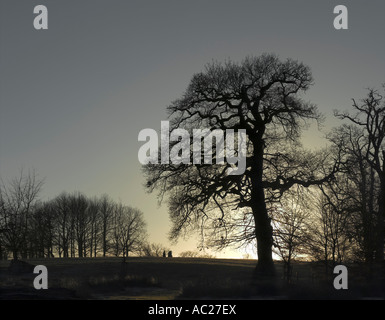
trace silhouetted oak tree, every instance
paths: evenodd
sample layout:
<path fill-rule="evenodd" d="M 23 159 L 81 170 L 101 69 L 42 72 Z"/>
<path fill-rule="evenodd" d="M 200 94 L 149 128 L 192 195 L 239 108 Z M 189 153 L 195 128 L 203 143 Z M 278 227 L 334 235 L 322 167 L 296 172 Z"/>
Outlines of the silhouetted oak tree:
<path fill-rule="evenodd" d="M 227 169 L 232 165 L 226 162 L 224 165 L 150 164 L 144 166 L 148 191 L 159 189 L 159 197 L 169 196 L 169 212 L 172 222 L 171 238 L 177 239 L 184 231 L 189 233 L 191 229 L 200 229 L 204 238 L 204 230 L 213 229 L 211 235 L 217 238 L 216 244 L 227 243 L 230 230 L 244 228 L 244 239 L 249 239 L 252 231 L 252 239 L 257 241 L 258 262 L 257 270 L 264 273 L 270 273 L 274 271 L 272 256 L 272 233 L 271 220 L 268 213 L 268 204 L 279 198 L 284 192 L 296 184 L 307 186 L 324 182 L 333 175 L 333 168 L 326 174 L 318 173 L 320 156 L 303 152 L 299 143 L 300 132 L 308 120 L 320 120 L 321 116 L 314 105 L 304 101 L 300 94 L 306 91 L 313 81 L 310 69 L 302 63 L 289 59 L 282 62 L 275 55 L 265 54 L 259 57 L 248 57 L 239 64 L 229 61 L 223 64 L 215 62 L 207 65 L 204 71 L 194 75 L 183 96 L 168 107 L 172 127 L 169 129 L 183 128 L 189 130 L 196 128 L 247 130 L 247 147 L 246 170 L 243 175 L 227 175 Z"/>

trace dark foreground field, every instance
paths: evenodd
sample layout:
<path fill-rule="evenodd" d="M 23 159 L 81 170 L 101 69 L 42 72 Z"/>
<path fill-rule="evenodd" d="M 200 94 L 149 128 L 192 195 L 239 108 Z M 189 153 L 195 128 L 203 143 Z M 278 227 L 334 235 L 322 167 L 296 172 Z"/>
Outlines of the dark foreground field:
<path fill-rule="evenodd" d="M 10 261 L 0 261 L 0 300 L 27 299 L 103 299 L 156 300 L 189 299 L 351 299 L 385 299 L 384 279 L 385 275 L 384 265 L 357 265 L 348 266 L 348 290 L 336 290 L 333 286 L 334 273 L 332 269 L 327 270 L 322 263 L 299 262 L 295 263 L 290 281 L 283 278 L 283 263 L 276 262 L 276 278 L 258 278 L 254 272 L 256 260 L 220 259 L 180 258 L 134 258 L 128 258 L 125 264 L 118 258 L 83 258 L 28 260 L 29 264 L 46 266 L 48 270 L 48 290 L 36 290 L 33 286 L 33 281 L 36 275 L 29 272 L 13 272 L 9 270 Z"/>

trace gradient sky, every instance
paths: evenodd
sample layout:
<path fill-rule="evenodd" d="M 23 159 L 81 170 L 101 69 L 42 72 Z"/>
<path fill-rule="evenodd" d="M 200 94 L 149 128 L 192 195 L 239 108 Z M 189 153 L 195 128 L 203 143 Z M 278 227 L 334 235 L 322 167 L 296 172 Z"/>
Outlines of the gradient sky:
<path fill-rule="evenodd" d="M 145 194 L 137 153 L 141 143 L 137 141 L 139 130 L 146 128 L 160 129 L 160 120 L 166 120 L 166 106 L 181 96 L 193 74 L 202 70 L 205 64 L 213 60 L 242 60 L 245 56 L 275 53 L 282 59 L 295 58 L 311 67 L 315 83 L 304 98 L 316 104 L 326 117 L 325 130 L 339 123 L 333 117 L 333 109 L 348 110 L 351 106 L 351 98 L 363 99 L 367 87 L 379 88 L 385 81 L 385 1 L 289 1 L 285 0 L 261 1 L 196 0 L 192 1 L 170 0 L 147 1 L 109 0 L 0 0 L 0 175 L 5 181 L 19 174 L 20 168 L 33 169 L 46 181 L 41 195 L 42 199 L 51 199 L 63 191 L 80 191 L 90 196 L 107 193 L 115 200 L 141 209 L 145 214 L 151 241 L 168 245 L 167 235 L 170 225 L 166 206 L 157 207 L 156 194 Z M 333 26 L 333 8 L 341 3 L 348 7 L 349 30 L 335 30 Z M 39 3 L 48 7 L 48 30 L 37 31 L 33 27 L 33 7 Z M 319 147 L 326 143 L 321 132 L 310 131 L 304 135 L 309 147 Z M 175 253 L 196 248 L 193 241 L 185 242 L 181 240 L 177 246 L 170 246 Z M 244 254 L 227 250 L 224 254 L 235 256 Z"/>

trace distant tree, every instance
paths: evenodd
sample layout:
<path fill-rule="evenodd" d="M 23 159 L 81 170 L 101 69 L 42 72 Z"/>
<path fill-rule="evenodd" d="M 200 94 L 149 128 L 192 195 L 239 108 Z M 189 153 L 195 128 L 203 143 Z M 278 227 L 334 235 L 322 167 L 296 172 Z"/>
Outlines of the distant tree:
<path fill-rule="evenodd" d="M 43 184 L 43 181 L 38 179 L 35 172 L 31 171 L 26 174 L 21 169 L 19 176 L 11 180 L 7 186 L 2 180 L 0 187 L 0 205 L 0 229 L 7 230 L 2 233 L 2 239 L 4 242 L 4 246 L 13 254 L 13 259 L 17 259 L 20 257 L 27 257 L 28 253 L 28 240 L 31 216 L 37 205 L 38 201 L 38 196 Z"/>
<path fill-rule="evenodd" d="M 51 202 L 47 202 L 43 203 L 39 203 L 31 215 L 31 217 L 29 220 L 29 232 L 28 241 L 30 249 L 29 250 L 29 256 L 32 257 L 44 258 L 45 257 L 54 257 L 55 233 L 56 214 L 52 206 Z"/>
<path fill-rule="evenodd" d="M 346 227 L 346 231 L 351 242 L 351 246 L 354 250 L 355 259 L 362 260 L 369 262 L 373 260 L 375 251 L 375 232 L 378 210 L 378 205 L 376 200 L 379 189 L 379 180 L 373 169 L 366 160 L 366 148 L 368 141 L 363 129 L 351 124 L 346 124 L 334 129 L 329 136 L 329 140 L 333 143 L 333 148 L 339 150 L 341 154 L 341 162 L 340 171 L 334 180 L 324 185 L 321 189 L 326 201 L 333 207 L 333 210 L 348 217 L 349 221 Z"/>
<path fill-rule="evenodd" d="M 55 237 L 55 241 L 59 257 L 67 258 L 71 256 L 72 250 L 70 250 L 73 242 L 74 228 L 75 223 L 74 218 L 70 210 L 70 195 L 66 193 L 62 193 L 50 201 L 54 211 L 56 215 L 55 220 L 54 231 Z"/>
<path fill-rule="evenodd" d="M 88 200 L 89 204 L 88 205 L 87 213 L 89 217 L 89 224 L 88 233 L 86 236 L 87 240 L 86 243 L 86 247 L 89 249 L 84 251 L 87 253 L 87 250 L 90 257 L 94 256 L 95 257 L 97 256 L 101 248 L 102 232 L 101 213 L 99 199 L 95 197 Z"/>
<path fill-rule="evenodd" d="M 88 209 L 89 209 L 89 202 L 86 196 L 79 192 L 74 192 L 70 197 L 68 207 L 73 220 L 73 230 L 72 230 L 74 237 L 72 238 L 75 242 L 77 249 L 78 257 L 82 257 L 86 256 L 86 237 L 88 232 L 90 217 Z"/>
<path fill-rule="evenodd" d="M 311 201 L 310 196 L 306 196 L 306 192 L 303 187 L 299 187 L 295 190 L 290 190 L 285 196 L 281 198 L 280 205 L 275 207 L 272 216 L 274 247 L 273 251 L 284 261 L 284 276 L 289 280 L 291 276 L 292 265 L 292 261 L 301 254 L 305 253 L 304 247 L 309 240 L 307 229 L 307 227 L 310 214 L 309 201 Z"/>
<path fill-rule="evenodd" d="M 140 210 L 127 206 L 118 203 L 114 210 L 114 218 L 113 236 L 115 251 L 115 255 L 119 256 L 121 255 L 125 259 L 128 255 L 128 254 L 133 252 L 140 253 L 140 251 L 147 238 L 146 228 L 146 224 L 144 220 L 143 214 Z"/>
<path fill-rule="evenodd" d="M 308 226 L 308 231 L 310 240 L 307 247 L 310 248 L 310 254 L 318 260 L 324 261 L 326 270 L 330 267 L 334 267 L 338 263 L 343 263 L 350 248 L 350 237 L 347 231 L 349 228 L 349 219 L 350 215 L 346 212 L 340 206 L 333 203 L 328 195 L 322 194 L 315 205 L 315 209 L 313 213 L 311 222 Z"/>
<path fill-rule="evenodd" d="M 217 257 L 213 254 L 207 253 L 200 253 L 199 256 L 200 258 L 209 259 L 214 259 Z"/>
<path fill-rule="evenodd" d="M 250 237 L 257 242 L 258 262 L 257 269 L 262 273 L 274 273 L 272 254 L 273 233 L 269 211 L 269 203 L 273 202 L 293 186 L 297 184 L 305 187 L 315 184 L 320 184 L 332 177 L 336 168 L 332 167 L 324 176 L 317 169 L 321 164 L 314 163 L 314 159 L 301 149 L 299 141 L 301 131 L 309 120 L 321 120 L 321 116 L 314 105 L 303 100 L 301 94 L 307 91 L 313 81 L 309 67 L 292 59 L 282 62 L 274 55 L 265 54 L 259 57 L 248 57 L 238 65 L 230 61 L 223 64 L 215 62 L 207 65 L 204 71 L 193 76 L 187 89 L 181 98 L 173 102 L 168 108 L 172 123 L 172 129 L 183 128 L 190 130 L 197 128 L 246 130 L 247 140 L 246 171 L 240 175 L 229 175 L 227 170 L 233 166 L 228 162 L 223 165 L 149 164 L 144 167 L 148 191 L 159 190 L 160 196 L 169 195 L 169 210 L 172 223 L 171 238 L 176 239 L 184 232 L 188 233 L 192 230 L 212 230 L 210 236 L 215 238 L 212 244 L 218 246 L 227 245 L 232 237 L 231 231 L 244 229 L 243 238 L 235 237 L 236 241 L 249 241 Z"/>
<path fill-rule="evenodd" d="M 5 205 L 2 197 L 2 193 L 0 191 L 0 260 L 6 259 L 7 255 L 8 255 L 7 250 L 5 243 L 4 234 L 4 233 L 9 231 L 5 227 L 5 223 L 3 220 L 3 214 Z"/>
<path fill-rule="evenodd" d="M 358 140 L 359 144 L 356 149 L 360 151 L 361 163 L 365 165 L 364 160 L 370 168 L 369 175 L 371 178 L 368 182 L 373 184 L 368 188 L 373 192 L 375 191 L 374 186 L 374 179 L 378 178 L 379 184 L 375 197 L 376 199 L 375 203 L 369 201 L 370 206 L 369 211 L 369 215 L 375 212 L 375 226 L 374 230 L 375 248 L 375 258 L 378 262 L 384 260 L 385 223 L 385 100 L 384 96 L 380 94 L 378 90 L 369 89 L 366 97 L 358 102 L 353 99 L 353 107 L 356 113 L 352 115 L 347 112 L 341 113 L 336 111 L 334 115 L 343 120 L 347 120 L 352 124 L 360 129 L 362 139 Z M 378 209 L 374 209 L 375 204 Z M 369 194 L 371 197 L 373 194 Z"/>
<path fill-rule="evenodd" d="M 242 259 L 243 259 L 247 260 L 252 258 L 250 254 L 249 253 L 245 253 L 242 255 Z"/>
<path fill-rule="evenodd" d="M 158 243 L 152 243 L 146 242 L 141 246 L 140 253 L 142 256 L 153 257 L 162 257 L 164 253 L 169 251 L 169 249 L 163 245 Z"/>
<path fill-rule="evenodd" d="M 113 227 L 112 223 L 113 223 L 114 202 L 107 195 L 103 195 L 99 200 L 99 205 L 101 224 L 101 231 L 102 253 L 104 258 L 107 254 L 111 245 L 109 236 L 111 232 Z"/>
<path fill-rule="evenodd" d="M 198 251 L 194 251 L 188 250 L 189 251 L 184 251 L 179 254 L 179 257 L 186 258 L 194 258 L 199 257 L 199 253 Z"/>
<path fill-rule="evenodd" d="M 202 253 L 198 251 L 197 251 L 187 250 L 189 251 L 184 251 L 179 254 L 179 257 L 186 258 L 215 258 L 215 256 L 211 254 L 207 253 Z"/>

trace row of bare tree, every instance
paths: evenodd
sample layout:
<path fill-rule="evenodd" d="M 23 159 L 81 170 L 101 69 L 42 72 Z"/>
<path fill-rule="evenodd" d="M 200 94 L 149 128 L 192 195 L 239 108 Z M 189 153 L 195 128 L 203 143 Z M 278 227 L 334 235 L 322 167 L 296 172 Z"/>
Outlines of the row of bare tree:
<path fill-rule="evenodd" d="M 34 173 L 25 174 L 21 172 L 20 177 L 14 179 L 8 184 L 2 183 L 0 191 L 0 257 L 4 259 L 10 257 L 16 258 L 49 257 L 91 257 L 112 255 L 125 257 L 132 253 L 144 255 L 161 255 L 165 248 L 147 242 L 146 224 L 142 212 L 138 209 L 115 202 L 106 195 L 100 197 L 90 198 L 79 192 L 69 194 L 64 192 L 51 200 L 44 202 L 40 201 L 38 196 L 43 182 L 37 179 Z"/>

